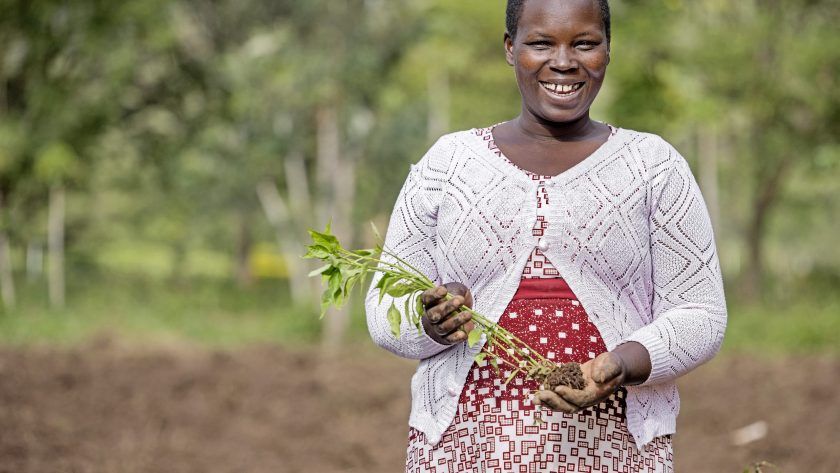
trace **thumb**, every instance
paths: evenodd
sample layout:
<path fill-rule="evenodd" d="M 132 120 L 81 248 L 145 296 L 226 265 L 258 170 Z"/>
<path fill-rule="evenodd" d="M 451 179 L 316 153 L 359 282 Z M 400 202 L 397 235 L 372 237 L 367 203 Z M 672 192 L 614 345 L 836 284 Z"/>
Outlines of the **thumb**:
<path fill-rule="evenodd" d="M 593 364 L 592 379 L 599 384 L 604 384 L 609 382 L 620 376 L 624 371 L 622 362 L 618 356 L 608 352 L 603 354 L 594 360 Z"/>

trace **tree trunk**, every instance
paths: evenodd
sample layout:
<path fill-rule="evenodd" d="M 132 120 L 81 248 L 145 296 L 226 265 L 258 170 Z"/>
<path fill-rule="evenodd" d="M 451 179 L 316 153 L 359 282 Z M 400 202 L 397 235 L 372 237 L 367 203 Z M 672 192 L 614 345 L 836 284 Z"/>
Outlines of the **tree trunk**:
<path fill-rule="evenodd" d="M 52 307 L 63 308 L 65 304 L 64 244 L 65 218 L 65 190 L 62 184 L 54 184 L 50 189 L 48 217 L 48 260 L 49 264 L 48 283 L 49 300 Z"/>
<path fill-rule="evenodd" d="M 427 135 L 429 141 L 433 142 L 448 131 L 450 127 L 450 118 L 449 114 L 450 104 L 450 89 L 448 73 L 445 69 L 440 69 L 430 68 L 428 74 L 427 80 L 428 92 L 428 112 Z"/>
<path fill-rule="evenodd" d="M 0 227 L 0 294 L 4 308 L 7 310 L 13 309 L 16 304 L 16 294 L 13 277 L 10 247 L 8 235 L 3 227 Z M 0 213 L 2 213 L 2 201 L 0 201 Z"/>
<path fill-rule="evenodd" d="M 289 230 L 290 224 L 290 214 L 289 207 L 283 199 L 274 181 L 269 179 L 258 183 L 256 190 L 260 203 L 267 218 L 274 230 L 278 246 L 283 256 L 289 272 L 289 281 L 292 303 L 296 305 L 306 305 L 311 304 L 310 284 L 306 267 L 300 257 L 303 252 L 303 246 Z"/>
<path fill-rule="evenodd" d="M 316 140 L 317 150 L 316 155 L 317 207 L 317 215 L 320 226 L 335 217 L 336 190 L 333 186 L 336 174 L 340 174 L 340 135 L 337 110 L 332 106 L 320 108 L 316 114 Z M 339 232 L 345 230 L 333 224 L 333 229 Z"/>
<path fill-rule="evenodd" d="M 346 157 L 342 158 L 340 143 L 340 133 L 338 112 L 333 105 L 320 108 L 316 116 L 317 138 L 317 174 L 319 206 L 318 214 L 322 222 L 332 221 L 332 231 L 341 239 L 345 246 L 352 246 L 351 217 L 355 185 L 355 166 Z M 330 309 L 330 314 L 324 318 L 324 328 L 322 338 L 322 349 L 327 352 L 334 352 L 340 346 L 349 323 L 349 312 L 346 307 L 339 309 Z"/>
<path fill-rule="evenodd" d="M 253 243 L 250 222 L 246 211 L 239 210 L 236 217 L 237 223 L 236 243 L 235 254 L 235 273 L 237 284 L 241 287 L 249 287 L 253 282 L 253 275 L 250 268 L 249 260 Z"/>
<path fill-rule="evenodd" d="M 315 197 L 311 193 L 304 160 L 303 154 L 297 151 L 291 151 L 284 161 L 285 180 L 290 214 L 290 229 L 296 229 L 287 233 L 291 237 L 295 237 L 300 249 L 308 237 L 306 230 L 312 228 L 319 229 L 325 222 L 316 222 L 313 212 L 313 201 Z M 320 279 L 308 277 L 307 264 L 298 261 L 299 271 L 292 275 L 300 280 L 296 283 L 301 287 L 306 287 L 306 290 L 300 290 L 301 295 L 308 298 L 317 293 L 320 285 Z"/>
<path fill-rule="evenodd" d="M 709 210 L 711 220 L 714 228 L 719 230 L 720 216 L 718 170 L 719 157 L 718 136 L 714 129 L 708 127 L 702 127 L 698 133 L 698 156 L 699 178 L 700 184 L 706 204 Z"/>
<path fill-rule="evenodd" d="M 0 192 L 0 297 L 2 297 L 2 302 L 5 309 L 12 309 L 16 304 L 16 293 L 14 283 L 10 250 L 8 235 L 5 228 L 4 196 Z"/>
<path fill-rule="evenodd" d="M 31 282 L 41 277 L 43 270 L 43 262 L 44 258 L 42 245 L 38 242 L 30 241 L 27 246 L 26 255 L 26 270 L 27 280 Z"/>
<path fill-rule="evenodd" d="M 754 302 L 760 300 L 764 283 L 764 269 L 763 244 L 768 220 L 771 212 L 781 194 L 785 177 L 794 160 L 789 153 L 773 166 L 764 165 L 764 169 L 773 169 L 762 176 L 760 172 L 752 207 L 753 213 L 746 232 L 747 264 L 743 275 L 742 294 L 747 301 Z"/>

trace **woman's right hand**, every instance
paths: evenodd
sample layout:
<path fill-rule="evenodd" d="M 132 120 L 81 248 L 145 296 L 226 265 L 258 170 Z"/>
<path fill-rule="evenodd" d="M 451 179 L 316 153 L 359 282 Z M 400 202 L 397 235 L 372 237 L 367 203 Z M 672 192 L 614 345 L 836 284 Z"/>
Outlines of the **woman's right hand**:
<path fill-rule="evenodd" d="M 421 298 L 425 308 L 421 321 L 426 334 L 435 341 L 443 345 L 451 345 L 467 340 L 469 332 L 474 329 L 474 324 L 471 320 L 473 316 L 468 312 L 456 312 L 462 306 L 472 308 L 473 302 L 473 296 L 467 287 L 460 283 L 452 282 L 423 292 Z M 452 298 L 447 300 L 447 294 L 452 294 Z"/>

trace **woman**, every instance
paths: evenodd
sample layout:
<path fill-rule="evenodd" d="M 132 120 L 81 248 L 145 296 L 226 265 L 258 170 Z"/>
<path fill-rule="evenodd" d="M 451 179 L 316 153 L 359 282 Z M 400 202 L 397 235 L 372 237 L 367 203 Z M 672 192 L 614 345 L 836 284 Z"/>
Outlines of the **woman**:
<path fill-rule="evenodd" d="M 421 330 L 411 327 L 404 316 L 400 338 L 392 336 L 385 312 L 392 302 L 387 295 L 380 304 L 375 279 L 367 298 L 368 326 L 376 343 L 401 356 L 422 360 L 412 381 L 411 427 L 406 472 L 605 471 L 673 471 L 671 441 L 680 404 L 674 380 L 715 355 L 721 343 L 726 323 L 724 294 L 710 221 L 698 187 L 684 159 L 659 136 L 608 126 L 589 118 L 589 109 L 602 85 L 610 58 L 610 18 L 607 0 L 512 0 L 507 3 L 506 61 L 513 66 L 523 101 L 520 116 L 493 127 L 451 134 L 440 139 L 411 171 L 396 203 L 385 244 L 437 283 L 450 282 L 423 294 L 426 309 Z M 463 344 L 472 325 L 469 315 L 456 309 L 474 304 L 476 310 L 510 330 L 551 360 L 581 362 L 587 387 L 579 391 L 564 387 L 548 392 L 520 375 L 505 386 L 506 375 L 472 360 L 481 348 Z M 446 302 L 447 290 L 456 296 Z"/>

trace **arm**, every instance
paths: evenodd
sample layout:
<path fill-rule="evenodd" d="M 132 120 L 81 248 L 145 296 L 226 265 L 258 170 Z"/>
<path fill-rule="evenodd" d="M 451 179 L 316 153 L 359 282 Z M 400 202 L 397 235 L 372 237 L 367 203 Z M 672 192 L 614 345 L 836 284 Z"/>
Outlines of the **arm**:
<path fill-rule="evenodd" d="M 441 284 L 433 255 L 436 248 L 436 233 L 437 219 L 436 210 L 431 202 L 430 195 L 442 176 L 436 176 L 437 171 L 430 166 L 430 160 L 445 156 L 448 146 L 443 138 L 435 144 L 418 164 L 413 166 L 395 204 L 385 239 L 385 246 L 436 283 Z M 374 343 L 402 357 L 414 359 L 428 358 L 451 346 L 439 342 L 427 335 L 425 330 L 418 330 L 404 313 L 405 300 L 408 296 L 393 298 L 386 294 L 379 303 L 379 291 L 376 286 L 382 274 L 376 272 L 366 298 L 366 308 L 368 328 Z M 392 302 L 402 314 L 399 339 L 393 335 L 387 317 L 387 312 Z M 383 255 L 383 260 L 392 261 L 388 256 Z"/>
<path fill-rule="evenodd" d="M 671 147 L 673 166 L 663 185 L 650 217 L 650 246 L 652 265 L 653 298 L 651 320 L 624 341 L 640 343 L 649 352 L 651 368 L 650 374 L 642 385 L 648 385 L 673 380 L 712 358 L 720 349 L 727 322 L 727 315 L 722 280 L 710 218 L 698 186 L 685 160 Z"/>
<path fill-rule="evenodd" d="M 650 385 L 675 379 L 708 360 L 717 353 L 722 342 L 727 316 L 721 276 L 710 219 L 699 189 L 687 163 L 676 151 L 669 147 L 672 158 L 671 169 L 662 184 L 650 216 L 650 246 L 652 266 L 653 296 L 651 316 L 647 324 L 633 333 L 614 349 L 581 366 L 585 378 L 589 381 L 583 390 L 574 390 L 564 386 L 557 387 L 554 391 L 540 391 L 535 396 L 535 402 L 569 414 L 598 403 L 622 385 Z"/>

